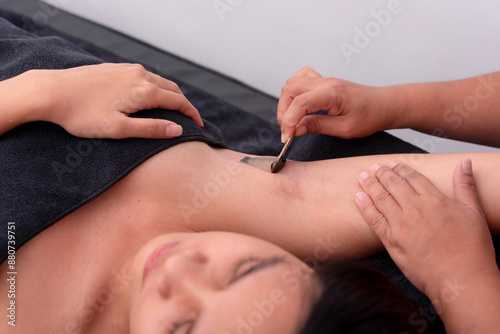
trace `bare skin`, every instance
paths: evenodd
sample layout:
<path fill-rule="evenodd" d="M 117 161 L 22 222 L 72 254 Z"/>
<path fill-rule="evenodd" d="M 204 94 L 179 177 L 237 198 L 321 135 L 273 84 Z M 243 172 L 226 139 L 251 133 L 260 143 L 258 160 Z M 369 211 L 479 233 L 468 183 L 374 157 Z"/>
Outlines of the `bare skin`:
<path fill-rule="evenodd" d="M 356 207 L 354 197 L 361 189 L 357 182 L 359 174 L 374 162 L 389 163 L 394 160 L 405 161 L 425 175 L 443 192 L 451 196 L 453 192 L 451 181 L 454 165 L 462 158 L 469 157 L 473 160 L 479 192 L 490 228 L 497 232 L 500 226 L 500 209 L 493 199 L 500 177 L 496 171 L 500 163 L 500 154 L 490 153 L 435 155 L 393 155 L 330 160 L 305 163 L 290 161 L 280 173 L 274 174 L 239 162 L 245 155 L 235 152 L 212 148 L 200 142 L 190 142 L 175 146 L 152 157 L 107 192 L 38 235 L 17 251 L 18 281 L 18 314 L 30 321 L 19 321 L 18 329 L 28 331 L 43 327 L 58 334 L 68 324 L 94 332 L 127 330 L 129 298 L 126 285 L 131 259 L 144 244 L 159 235 L 177 232 L 229 231 L 251 235 L 271 242 L 308 261 L 366 256 L 382 249 L 381 243 Z M 125 287 L 114 296 L 112 304 L 98 306 L 91 323 L 86 324 L 75 316 L 75 309 L 82 308 L 82 300 L 92 304 L 91 296 L 96 296 L 114 280 L 118 272 Z M 201 192 L 208 201 L 193 202 Z M 4 263 L 0 268 L 3 276 L 7 271 Z M 1 303 L 6 303 L 6 295 L 1 294 Z M 2 277 L 2 290 L 6 280 Z"/>

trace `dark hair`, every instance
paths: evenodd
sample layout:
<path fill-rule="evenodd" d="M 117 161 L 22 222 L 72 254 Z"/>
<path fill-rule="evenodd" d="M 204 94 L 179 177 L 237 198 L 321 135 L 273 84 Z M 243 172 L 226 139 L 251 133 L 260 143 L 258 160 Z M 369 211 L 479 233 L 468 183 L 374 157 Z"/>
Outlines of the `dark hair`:
<path fill-rule="evenodd" d="M 321 266 L 316 270 L 318 277 L 324 288 L 320 297 L 313 305 L 310 315 L 300 333 L 304 334 L 335 333 L 348 333 L 352 334 L 379 333 L 395 334 L 416 333 L 444 333 L 444 329 L 439 319 L 429 322 L 422 314 L 418 304 L 407 296 L 383 273 L 356 262 L 338 262 Z"/>

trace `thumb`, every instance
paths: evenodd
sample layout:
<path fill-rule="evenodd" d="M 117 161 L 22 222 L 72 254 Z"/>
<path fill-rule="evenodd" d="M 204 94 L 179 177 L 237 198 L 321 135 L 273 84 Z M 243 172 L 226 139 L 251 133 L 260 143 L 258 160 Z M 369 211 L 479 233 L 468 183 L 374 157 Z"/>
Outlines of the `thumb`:
<path fill-rule="evenodd" d="M 453 183 L 455 195 L 455 200 L 460 203 L 482 214 L 482 210 L 479 197 L 473 176 L 472 169 L 472 164 L 470 159 L 464 160 L 456 166 L 453 176 Z"/>
<path fill-rule="evenodd" d="M 165 120 L 123 117 L 114 129 L 114 133 L 110 134 L 111 137 L 116 139 L 125 138 L 146 138 L 150 139 L 163 138 L 173 138 L 181 135 L 183 131 L 182 127 L 173 122 Z"/>

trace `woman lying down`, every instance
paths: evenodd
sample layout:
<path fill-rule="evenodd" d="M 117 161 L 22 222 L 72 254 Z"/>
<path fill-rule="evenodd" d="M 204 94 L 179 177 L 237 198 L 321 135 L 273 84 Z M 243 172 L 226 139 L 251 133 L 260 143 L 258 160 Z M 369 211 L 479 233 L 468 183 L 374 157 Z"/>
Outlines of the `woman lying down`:
<path fill-rule="evenodd" d="M 28 71 L 1 82 L 2 105 L 0 146 L 3 152 L 12 152 L 8 164 L 18 163 L 17 175 L 33 167 L 43 179 L 24 174 L 16 176 L 20 183 L 29 184 L 30 194 L 18 194 L 12 185 L 8 192 L 32 198 L 21 206 L 31 213 L 25 217 L 15 202 L 4 204 L 8 216 L 1 221 L 16 221 L 15 300 L 2 293 L 0 299 L 2 305 L 15 304 L 14 322 L 1 321 L 1 332 L 10 332 L 14 323 L 17 332 L 76 333 L 254 333 L 383 332 L 435 332 L 440 329 L 414 320 L 419 307 L 378 272 L 342 262 L 321 268 L 307 264 L 364 257 L 383 250 L 381 243 L 356 206 L 353 196 L 362 189 L 367 189 L 375 176 L 381 180 L 392 173 L 420 182 L 424 174 L 438 187 L 433 193 L 439 206 L 455 196 L 451 178 L 460 179 L 460 168 L 453 174 L 455 164 L 467 157 L 473 160 L 475 178 L 490 231 L 497 232 L 500 226 L 500 209 L 493 199 L 500 177 L 496 172 L 500 163 L 500 155 L 491 153 L 435 155 L 405 155 L 375 156 L 308 162 L 289 161 L 281 172 L 273 175 L 266 169 L 272 158 L 255 157 L 220 148 L 216 129 L 207 123 L 204 127 L 199 115 L 173 83 L 150 73 L 138 66 L 104 64 L 64 70 L 40 70 Z M 173 138 L 151 148 L 141 139 L 101 140 L 92 154 L 80 154 L 80 163 L 52 159 L 53 151 L 67 152 L 67 146 L 78 148 L 83 139 L 74 136 L 128 137 Z M 138 110 L 152 108 L 176 109 L 188 117 L 164 111 L 172 120 L 126 117 Z M 129 164 L 114 174 L 107 169 L 86 171 L 83 181 L 77 171 L 107 164 L 106 155 Z M 469 245 L 477 245 L 476 240 L 485 241 L 485 258 L 494 261 L 490 241 L 472 227 Z M 8 291 L 10 270 L 3 254 L 1 290 Z M 446 312 L 447 295 L 430 295 L 438 311 Z M 22 161 L 16 153 L 22 145 L 29 145 L 29 155 Z M 423 292 L 434 291 L 432 282 L 417 282 Z M 433 259 L 432 249 L 424 249 L 421 260 Z M 369 177 L 358 175 L 377 162 Z M 429 269 L 417 260 L 414 267 L 428 273 Z M 41 120 L 58 124 L 61 128 L 48 123 L 24 123 Z M 130 99 L 130 92 L 141 91 Z M 127 161 L 129 153 L 134 161 Z"/>

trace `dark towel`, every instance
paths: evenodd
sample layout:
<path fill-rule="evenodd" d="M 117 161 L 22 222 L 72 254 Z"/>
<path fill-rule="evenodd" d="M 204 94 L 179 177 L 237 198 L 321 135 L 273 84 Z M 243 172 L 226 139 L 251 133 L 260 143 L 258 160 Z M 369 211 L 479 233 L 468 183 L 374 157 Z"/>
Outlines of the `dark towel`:
<path fill-rule="evenodd" d="M 187 117 L 176 111 L 155 109 L 136 113 L 130 117 L 162 118 L 171 120 L 183 126 L 183 134 L 179 138 L 154 140 L 140 139 L 113 140 L 109 139 L 83 139 L 72 136 L 59 126 L 44 122 L 35 122 L 26 124 L 0 136 L 0 189 L 1 193 L 0 208 L 1 229 L 0 234 L 0 261 L 4 261 L 7 256 L 7 222 L 16 222 L 15 247 L 19 248 L 31 238 L 65 216 L 93 199 L 116 183 L 142 162 L 162 150 L 181 142 L 196 140 L 223 147 L 221 132 L 208 121 L 203 129 L 199 127 Z M 85 52 L 62 38 L 51 36 L 39 36 L 28 33 L 0 17 L 0 79 L 5 80 L 31 69 L 62 69 L 78 66 L 102 63 L 103 61 Z"/>

